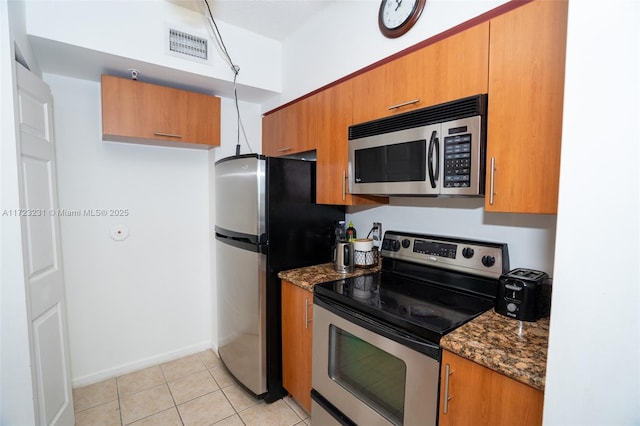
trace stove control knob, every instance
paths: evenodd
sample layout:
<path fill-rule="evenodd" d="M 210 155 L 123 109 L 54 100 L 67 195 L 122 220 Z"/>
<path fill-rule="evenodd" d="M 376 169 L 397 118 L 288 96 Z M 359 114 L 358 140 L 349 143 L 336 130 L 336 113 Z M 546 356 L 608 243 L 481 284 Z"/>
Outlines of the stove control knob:
<path fill-rule="evenodd" d="M 403 248 L 409 248 L 410 244 L 411 243 L 409 239 L 403 239 L 402 243 L 401 243 Z"/>
<path fill-rule="evenodd" d="M 462 253 L 463 257 L 468 259 L 473 257 L 474 253 L 474 249 L 470 247 L 465 247 L 464 249 L 463 247 Z"/>
<path fill-rule="evenodd" d="M 495 263 L 495 257 L 490 255 L 486 255 L 482 257 L 482 264 L 486 267 L 492 267 Z"/>
<path fill-rule="evenodd" d="M 391 243 L 391 250 L 394 251 L 399 251 L 400 249 L 400 242 L 397 240 L 392 240 Z"/>

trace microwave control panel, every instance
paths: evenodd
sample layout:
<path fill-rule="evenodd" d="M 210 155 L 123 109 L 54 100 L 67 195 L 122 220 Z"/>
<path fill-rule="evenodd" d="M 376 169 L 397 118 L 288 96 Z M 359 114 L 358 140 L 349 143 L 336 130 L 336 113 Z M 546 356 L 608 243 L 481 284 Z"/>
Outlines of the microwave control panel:
<path fill-rule="evenodd" d="M 444 175 L 443 186 L 446 188 L 465 188 L 470 186 L 471 178 L 471 172 L 472 136 L 470 133 L 458 134 L 454 136 L 444 136 Z M 466 126 L 463 127 L 464 131 L 467 130 Z"/>

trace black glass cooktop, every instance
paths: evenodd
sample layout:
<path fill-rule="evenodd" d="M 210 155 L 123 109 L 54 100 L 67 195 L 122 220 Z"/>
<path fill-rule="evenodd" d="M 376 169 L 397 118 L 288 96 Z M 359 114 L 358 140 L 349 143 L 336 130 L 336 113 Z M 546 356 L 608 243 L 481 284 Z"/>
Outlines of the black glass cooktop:
<path fill-rule="evenodd" d="M 315 285 L 314 292 L 321 297 L 340 304 L 385 323 L 395 326 L 433 342 L 438 343 L 441 337 L 470 320 L 493 307 L 494 302 L 489 298 L 468 294 L 432 283 L 383 271 L 375 274 L 366 275 Z"/>

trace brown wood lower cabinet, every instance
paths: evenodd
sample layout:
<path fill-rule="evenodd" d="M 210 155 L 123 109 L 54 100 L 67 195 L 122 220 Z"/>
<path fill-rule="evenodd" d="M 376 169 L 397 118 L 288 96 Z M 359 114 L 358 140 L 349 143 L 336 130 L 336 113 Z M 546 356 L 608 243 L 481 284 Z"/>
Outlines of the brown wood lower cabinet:
<path fill-rule="evenodd" d="M 288 281 L 282 280 L 282 340 L 283 386 L 300 405 L 310 413 L 311 409 L 311 382 L 312 338 L 313 293 L 295 285 Z"/>
<path fill-rule="evenodd" d="M 542 425 L 543 398 L 544 392 L 505 376 L 474 362 L 447 351 L 443 350 L 441 377 L 440 409 L 439 426 L 479 426 L 483 425 L 500 426 L 509 426 L 513 425 L 526 426 Z M 447 408 L 445 412 L 445 401 Z"/>

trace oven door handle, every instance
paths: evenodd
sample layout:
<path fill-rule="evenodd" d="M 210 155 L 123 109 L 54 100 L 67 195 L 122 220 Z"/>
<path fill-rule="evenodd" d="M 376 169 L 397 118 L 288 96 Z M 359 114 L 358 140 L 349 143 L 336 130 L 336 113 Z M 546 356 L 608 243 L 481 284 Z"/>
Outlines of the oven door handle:
<path fill-rule="evenodd" d="M 345 319 L 358 325 L 368 330 L 408 347 L 432 358 L 439 362 L 441 359 L 441 350 L 440 346 L 431 342 L 420 340 L 400 330 L 387 325 L 367 316 L 361 314 L 348 308 L 333 302 L 322 296 L 314 292 L 314 303 Z"/>

